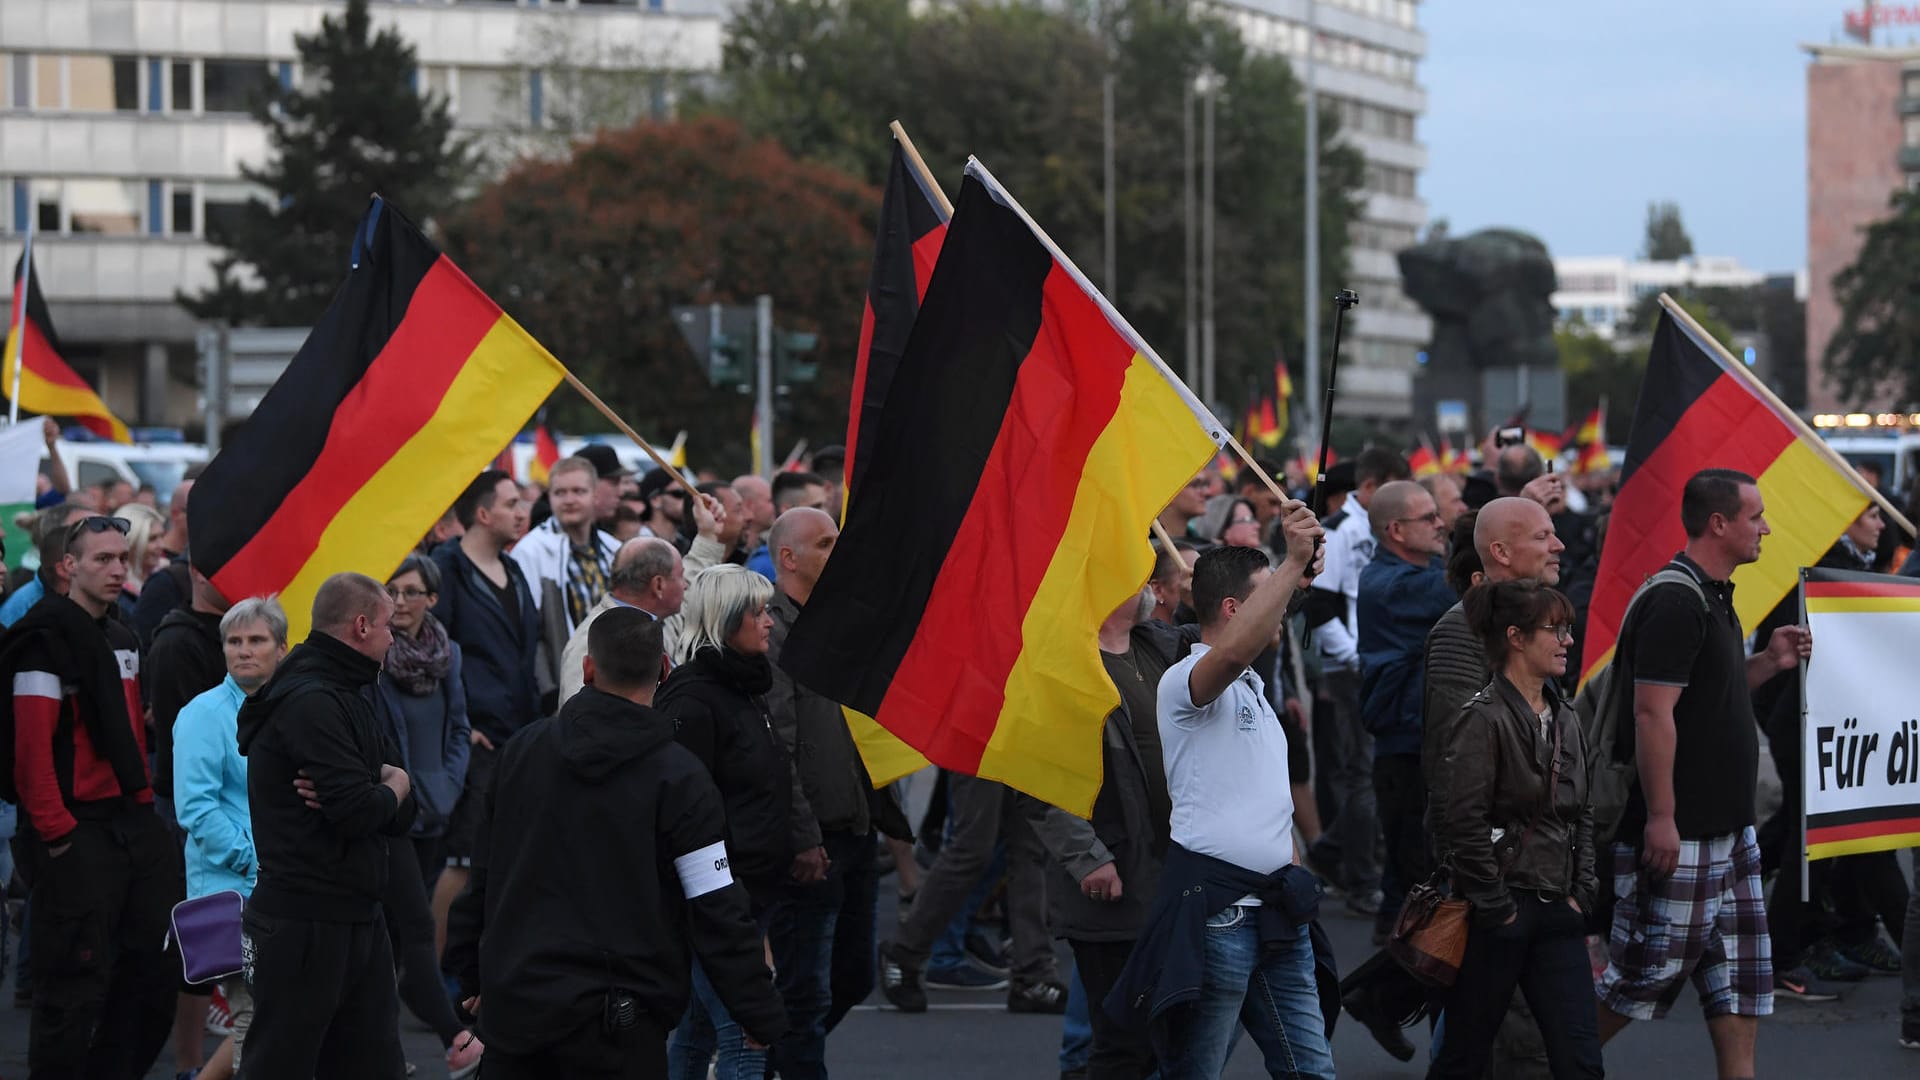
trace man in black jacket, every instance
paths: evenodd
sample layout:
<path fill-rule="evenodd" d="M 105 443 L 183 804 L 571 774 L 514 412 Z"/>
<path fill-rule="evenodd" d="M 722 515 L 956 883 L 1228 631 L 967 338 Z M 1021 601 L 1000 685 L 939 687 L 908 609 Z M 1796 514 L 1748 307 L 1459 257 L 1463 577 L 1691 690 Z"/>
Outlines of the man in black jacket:
<path fill-rule="evenodd" d="M 386 738 L 368 697 L 392 641 L 393 603 L 379 581 L 344 572 L 328 578 L 315 593 L 311 634 L 243 706 L 238 718 L 239 751 L 248 758 L 248 790 L 259 871 L 243 920 L 243 957 L 256 1008 L 241 1073 L 243 1080 L 289 1078 L 399 1080 L 405 1069 L 397 1032 L 397 1000 L 392 953 L 380 906 L 388 867 L 387 837 L 405 837 L 415 812 L 407 773 L 392 764 L 399 752 Z"/>
<path fill-rule="evenodd" d="M 489 1080 L 550 1077 L 649 1078 L 665 1076 L 665 1038 L 689 1005 L 692 954 L 748 1037 L 762 1046 L 777 1041 L 787 1026 L 743 887 L 732 878 L 725 841 L 727 825 L 719 791 L 694 755 L 674 741 L 672 722 L 650 706 L 663 669 L 662 625 L 643 612 L 616 607 L 590 624 L 585 689 L 566 702 L 558 717 L 538 721 L 503 748 L 494 784 L 485 797 L 470 881 L 452 911 L 446 964 L 458 978 L 486 1043 L 485 1074 Z"/>

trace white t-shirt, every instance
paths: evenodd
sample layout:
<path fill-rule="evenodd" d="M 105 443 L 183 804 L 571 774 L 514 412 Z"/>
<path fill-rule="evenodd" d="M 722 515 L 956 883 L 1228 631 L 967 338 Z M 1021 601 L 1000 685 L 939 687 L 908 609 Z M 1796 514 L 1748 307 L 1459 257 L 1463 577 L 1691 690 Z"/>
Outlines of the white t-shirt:
<path fill-rule="evenodd" d="M 1367 510 L 1351 496 L 1344 511 L 1345 517 L 1327 538 L 1324 572 L 1313 580 L 1312 587 L 1340 594 L 1345 598 L 1345 617 L 1338 622 L 1330 621 L 1316 628 L 1314 636 L 1325 666 L 1330 669 L 1357 670 L 1359 665 L 1357 649 L 1357 603 L 1359 574 L 1373 558 L 1376 545 Z"/>
<path fill-rule="evenodd" d="M 1195 664 L 1211 647 L 1196 643 L 1190 654 L 1167 671 L 1158 686 L 1158 723 L 1171 802 L 1171 839 L 1189 850 L 1220 859 L 1256 873 L 1270 874 L 1293 862 L 1292 812 L 1286 733 L 1265 697 L 1262 679 L 1248 668 L 1211 704 L 1201 708 L 1192 702 L 1190 676 Z"/>

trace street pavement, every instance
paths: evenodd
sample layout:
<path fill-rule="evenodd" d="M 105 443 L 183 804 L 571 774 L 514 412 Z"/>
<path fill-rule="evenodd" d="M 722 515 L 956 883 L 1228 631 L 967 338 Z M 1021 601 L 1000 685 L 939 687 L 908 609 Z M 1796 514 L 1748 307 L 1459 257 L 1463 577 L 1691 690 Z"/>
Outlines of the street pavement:
<path fill-rule="evenodd" d="M 905 1080 L 924 1077 L 951 1080 L 1048 1080 L 1058 1074 L 1059 1018 L 1007 1014 L 1001 994 L 934 992 L 928 1015 L 904 1016 L 873 1001 L 855 1011 L 830 1039 L 828 1063 L 836 1080 Z M 1920 1053 L 1897 1046 L 1900 980 L 1893 977 L 1872 977 L 1834 1004 L 1812 1005 L 1783 1001 L 1759 1031 L 1761 1075 L 1787 1077 L 1920 1077 Z M 1696 1001 L 1690 989 L 1667 1020 L 1630 1027 L 1605 1049 L 1608 1071 L 1616 1076 L 1712 1077 L 1714 1061 Z M 1334 1048 L 1339 1075 L 1348 1080 L 1403 1080 L 1423 1074 L 1427 1041 L 1424 1024 L 1408 1032 L 1420 1052 L 1413 1062 L 1399 1063 L 1378 1049 L 1362 1026 L 1344 1016 L 1335 1031 Z M 1368 956 L 1370 921 L 1347 916 L 1338 899 L 1330 899 L 1322 914 L 1344 970 Z M 0 1080 L 24 1080 L 28 1024 L 25 1009 L 0 1006 Z M 445 1077 L 439 1041 L 409 1016 L 401 1017 L 403 1039 L 421 1080 Z M 1264 1076 L 1257 1050 L 1243 1040 L 1224 1075 L 1235 1080 Z M 890 878 L 883 884 L 882 927 L 892 927 L 893 887 Z M 148 1076 L 152 1080 L 171 1080 L 173 1055 L 169 1049 Z"/>

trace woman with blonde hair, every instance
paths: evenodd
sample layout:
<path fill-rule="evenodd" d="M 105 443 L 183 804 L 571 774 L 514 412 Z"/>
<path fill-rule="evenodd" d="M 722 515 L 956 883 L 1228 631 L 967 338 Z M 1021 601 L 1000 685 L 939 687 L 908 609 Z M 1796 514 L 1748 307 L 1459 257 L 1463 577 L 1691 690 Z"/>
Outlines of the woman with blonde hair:
<path fill-rule="evenodd" d="M 131 620 L 142 586 L 152 575 L 161 571 L 170 561 L 159 540 L 167 532 L 168 522 L 158 510 L 137 502 L 130 502 L 117 508 L 114 515 L 128 522 L 127 538 L 129 547 L 127 575 L 119 601 L 125 615 Z"/>
<path fill-rule="evenodd" d="M 681 610 L 684 625 L 675 650 L 675 665 L 657 697 L 655 706 L 675 721 L 676 739 L 704 763 L 722 796 L 728 823 L 727 849 L 733 877 L 744 885 L 763 933 L 779 886 L 794 865 L 789 816 L 794 796 L 788 753 L 774 729 L 766 698 L 774 680 L 768 654 L 773 619 L 767 609 L 774 587 L 764 576 L 734 564 L 719 564 L 700 572 L 689 585 Z M 693 1000 L 669 1047 L 669 1075 L 676 1080 L 702 1080 L 717 1048 L 719 1057 L 715 1080 L 761 1080 L 766 1070 L 766 1050 L 749 1048 L 741 1026 L 731 1017 L 697 962 L 693 970 Z"/>

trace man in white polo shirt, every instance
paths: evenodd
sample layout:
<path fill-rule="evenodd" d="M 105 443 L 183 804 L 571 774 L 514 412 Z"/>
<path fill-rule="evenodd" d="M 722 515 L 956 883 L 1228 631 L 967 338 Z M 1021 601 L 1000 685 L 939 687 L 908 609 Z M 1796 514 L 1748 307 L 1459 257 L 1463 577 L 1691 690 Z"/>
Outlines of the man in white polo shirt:
<path fill-rule="evenodd" d="M 1171 841 L 1153 913 L 1108 1009 L 1149 1020 L 1163 1075 L 1212 1080 L 1224 1068 L 1237 1026 L 1244 1023 L 1274 1076 L 1333 1077 L 1334 1068 L 1316 987 L 1309 926 L 1319 893 L 1310 873 L 1295 865 L 1286 736 L 1251 665 L 1280 635 L 1289 599 L 1310 577 L 1321 528 L 1304 504 L 1292 502 L 1281 510 L 1286 560 L 1272 571 L 1264 549 L 1220 547 L 1200 555 L 1193 572 L 1193 598 L 1202 640 L 1162 677 L 1158 691 L 1158 723 L 1171 803 Z"/>

